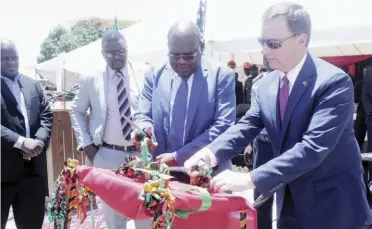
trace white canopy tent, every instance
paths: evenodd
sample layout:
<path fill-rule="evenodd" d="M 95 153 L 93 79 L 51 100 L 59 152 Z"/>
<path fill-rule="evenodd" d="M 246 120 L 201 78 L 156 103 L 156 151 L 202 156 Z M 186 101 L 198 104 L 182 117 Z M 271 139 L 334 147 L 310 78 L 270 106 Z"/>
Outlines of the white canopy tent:
<path fill-rule="evenodd" d="M 356 0 L 352 1 L 342 0 L 337 1 L 333 0 L 324 1 L 318 0 L 299 0 L 295 2 L 301 4 L 308 10 L 311 17 L 313 31 L 311 36 L 310 51 L 314 56 L 336 56 L 359 55 L 372 54 L 372 21 L 369 17 L 372 2 L 368 0 Z M 258 64 L 262 63 L 261 47 L 256 39 L 260 36 L 261 16 L 270 5 L 279 1 L 273 0 L 262 0 L 252 5 L 249 1 L 239 0 L 229 0 L 228 5 L 218 1 L 209 1 L 207 13 L 207 28 L 210 33 L 210 37 L 209 41 L 213 51 L 213 58 L 225 63 L 233 58 L 239 67 L 246 61 Z M 214 9 L 223 8 L 225 12 L 235 12 L 224 17 L 220 17 L 220 13 Z M 246 10 L 253 8 L 258 10 Z"/>
<path fill-rule="evenodd" d="M 309 11 L 312 21 L 313 32 L 311 37 L 310 48 L 311 53 L 317 56 L 330 56 L 372 54 L 372 20 L 368 19 L 369 10 L 372 6 L 370 0 L 330 0 L 326 1 L 318 0 L 296 0 Z M 209 0 L 207 4 L 207 9 L 205 39 L 207 43 L 205 54 L 224 63 L 232 59 L 236 60 L 238 67 L 247 61 L 258 64 L 262 62 L 261 48 L 256 39 L 260 34 L 261 16 L 268 6 L 280 0 L 261 0 L 253 5 L 248 1 L 242 0 L 216 1 Z M 196 14 L 196 6 L 194 12 L 179 12 L 160 16 L 151 20 L 146 20 L 121 31 L 127 39 L 129 50 L 129 61 L 154 64 L 164 61 L 167 53 L 166 40 L 167 31 L 172 23 L 177 20 L 183 18 L 195 20 Z M 49 61 L 39 64 L 36 68 L 37 72 L 45 78 L 56 84 L 58 89 L 65 89 L 77 83 L 80 74 L 88 74 L 101 70 L 105 64 L 101 52 L 101 39 L 86 46 L 80 48 L 69 53 L 63 54 Z"/>
<path fill-rule="evenodd" d="M 147 20 L 140 22 L 121 31 L 127 41 L 128 47 L 128 60 L 132 62 L 146 64 L 146 63 L 157 64 L 166 60 L 167 49 L 166 36 L 171 24 L 178 20 L 183 18 L 188 19 L 195 19 L 196 11 L 192 14 L 171 15 L 163 15 L 161 17 L 151 20 Z M 56 84 L 58 90 L 69 88 L 77 83 L 81 74 L 90 74 L 103 70 L 105 63 L 101 53 L 101 38 L 99 40 L 70 52 L 62 54 L 55 58 L 40 64 L 36 66 L 36 71 L 44 78 Z"/>

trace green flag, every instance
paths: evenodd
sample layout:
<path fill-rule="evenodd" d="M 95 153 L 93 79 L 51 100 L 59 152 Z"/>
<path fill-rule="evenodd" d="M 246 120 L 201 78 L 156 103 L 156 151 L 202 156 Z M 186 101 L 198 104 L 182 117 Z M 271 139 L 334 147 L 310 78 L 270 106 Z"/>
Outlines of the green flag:
<path fill-rule="evenodd" d="M 116 16 L 115 18 L 113 28 L 113 30 L 119 31 L 120 29 L 119 28 L 119 24 Z"/>

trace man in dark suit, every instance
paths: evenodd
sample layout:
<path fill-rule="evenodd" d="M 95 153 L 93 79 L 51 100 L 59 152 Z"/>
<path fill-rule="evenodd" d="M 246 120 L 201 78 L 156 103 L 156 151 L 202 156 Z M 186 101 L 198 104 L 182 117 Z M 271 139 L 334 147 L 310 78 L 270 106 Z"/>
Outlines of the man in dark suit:
<path fill-rule="evenodd" d="M 365 120 L 367 128 L 367 133 L 368 143 L 367 150 L 368 152 L 372 152 L 372 66 L 369 66 L 364 69 L 363 73 L 364 77 L 362 93 L 362 100 L 365 112 Z M 364 166 L 367 179 L 367 185 L 369 188 L 372 181 L 372 164 L 370 163 Z M 370 202 L 372 202 L 371 199 Z"/>
<path fill-rule="evenodd" d="M 244 102 L 243 85 L 239 80 L 238 82 L 238 73 L 235 73 L 235 87 L 236 103 L 237 107 L 239 104 L 243 104 Z"/>
<path fill-rule="evenodd" d="M 364 106 L 363 108 L 362 91 L 364 78 L 363 74 L 362 77 L 356 77 L 354 88 L 354 92 L 355 102 L 357 105 L 356 114 L 355 127 L 354 125 L 355 132 L 355 136 L 358 142 L 360 148 L 362 151 L 364 145 L 367 128 L 366 124 Z"/>
<path fill-rule="evenodd" d="M 372 152 L 372 66 L 369 66 L 364 69 L 363 73 L 364 77 L 362 93 L 362 100 L 365 112 L 365 113 L 367 128 L 368 136 L 367 134 L 368 140 L 368 145 L 367 150 L 368 152 Z"/>
<path fill-rule="evenodd" d="M 244 66 L 243 65 L 245 74 L 248 75 L 248 76 L 243 83 L 244 97 L 245 97 L 244 102 L 244 103 L 249 104 L 251 104 L 251 99 L 252 89 L 253 83 L 255 79 L 258 75 L 259 74 L 258 70 L 258 66 L 256 64 L 252 64 L 249 69 L 248 66 Z M 246 65 L 247 61 L 245 64 Z"/>
<path fill-rule="evenodd" d="M 46 189 L 45 190 L 46 176 L 46 158 L 45 151 L 47 148 L 50 137 L 53 117 L 49 105 L 39 84 L 30 78 L 23 75 L 18 72 L 19 63 L 18 58 L 18 54 L 15 46 L 10 40 L 2 40 L 1 43 L 1 228 L 5 229 L 10 208 L 12 205 L 15 222 L 18 229 L 41 229 L 44 217 Z"/>
<path fill-rule="evenodd" d="M 353 127 L 354 97 L 353 85 L 349 76 L 340 69 L 318 58 L 312 57 L 307 51 L 311 33 L 311 25 L 310 16 L 302 6 L 294 3 L 286 2 L 273 5 L 263 15 L 261 37 L 259 41 L 262 46 L 262 52 L 269 62 L 274 71 L 259 82 L 266 87 L 258 87 L 256 99 L 247 113 L 236 125 L 230 128 L 205 148 L 195 154 L 185 165 L 188 169 L 203 158 L 207 165 L 214 166 L 231 158 L 253 140 L 264 127 L 267 132 L 274 151 L 274 158 L 249 173 L 238 173 L 226 170 L 211 180 L 211 188 L 217 192 L 240 191 L 255 188 L 262 194 L 263 198 L 269 198 L 276 192 L 277 203 L 278 229 L 358 229 L 370 223 L 372 216 L 366 197 L 362 171 L 360 150 L 354 135 Z"/>
<path fill-rule="evenodd" d="M 238 76 L 239 78 L 239 74 L 236 71 L 235 73 L 235 86 L 236 104 L 237 106 L 244 103 L 243 85 L 243 83 L 239 81 Z M 229 62 L 228 60 L 228 67 L 235 71 L 236 65 L 236 64 L 234 60 L 230 60 Z"/>

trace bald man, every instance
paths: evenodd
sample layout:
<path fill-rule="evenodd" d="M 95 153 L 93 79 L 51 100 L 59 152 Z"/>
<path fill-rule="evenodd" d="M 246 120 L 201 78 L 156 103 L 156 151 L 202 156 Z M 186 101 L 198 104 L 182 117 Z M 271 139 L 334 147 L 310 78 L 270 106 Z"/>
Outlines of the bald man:
<path fill-rule="evenodd" d="M 83 150 L 86 155 L 86 164 L 105 169 L 116 169 L 123 164 L 127 156 L 140 156 L 130 138 L 131 126 L 126 120 L 131 118 L 137 107 L 137 102 L 141 85 L 141 77 L 145 73 L 137 71 L 141 66 L 132 64 L 127 61 L 127 44 L 125 39 L 121 33 L 117 31 L 107 31 L 102 38 L 102 55 L 106 62 L 105 70 L 90 76 L 83 76 L 79 84 L 79 90 L 74 99 L 70 116 L 77 140 L 78 146 L 78 150 Z M 127 228 L 127 218 L 118 214 L 112 209 L 104 203 L 103 206 L 104 215 L 108 229 L 123 229 Z M 149 229 L 151 224 L 151 219 L 147 220 L 135 221 L 135 225 L 136 229 Z M 89 107 L 90 111 L 89 128 L 88 126 L 85 117 Z"/>
<path fill-rule="evenodd" d="M 234 71 L 226 66 L 214 63 L 202 56 L 204 41 L 199 29 L 195 23 L 190 21 L 177 21 L 170 29 L 168 35 L 168 61 L 158 68 L 153 68 L 145 77 L 145 84 L 139 100 L 139 108 L 134 117 L 137 125 L 143 128 L 147 128 L 148 132 L 154 134 L 158 144 L 153 153 L 153 157 L 171 166 L 181 165 L 197 151 L 207 145 L 234 123 L 236 114 L 235 81 Z M 219 165 L 219 171 L 231 168 L 231 160 Z M 187 177 L 176 176 L 182 181 L 188 182 Z M 135 140 L 137 134 L 133 134 Z"/>
<path fill-rule="evenodd" d="M 1 83 L 1 228 L 5 229 L 10 208 L 12 206 L 15 223 L 18 229 L 40 229 L 43 223 L 45 207 L 46 185 L 46 158 L 45 151 L 49 142 L 51 132 L 53 116 L 50 107 L 38 82 L 26 76 L 19 73 L 19 58 L 17 50 L 13 42 L 9 40 L 1 40 Z"/>

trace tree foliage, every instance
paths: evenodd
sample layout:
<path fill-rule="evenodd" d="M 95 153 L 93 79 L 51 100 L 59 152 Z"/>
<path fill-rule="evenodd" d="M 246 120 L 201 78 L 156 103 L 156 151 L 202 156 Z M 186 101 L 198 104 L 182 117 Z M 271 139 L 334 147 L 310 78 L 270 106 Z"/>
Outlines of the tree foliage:
<path fill-rule="evenodd" d="M 103 33 L 108 29 L 112 28 L 115 20 L 110 20 L 98 18 L 90 18 L 86 19 L 77 21 L 68 29 L 61 25 L 56 26 L 55 28 L 51 30 L 47 38 L 42 41 L 40 48 L 40 54 L 37 59 L 38 63 L 44 62 L 53 58 L 64 52 L 69 52 L 75 49 L 88 44 L 101 38 Z M 135 21 L 119 20 L 119 25 L 120 29 L 123 29 L 137 22 Z"/>

